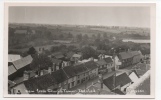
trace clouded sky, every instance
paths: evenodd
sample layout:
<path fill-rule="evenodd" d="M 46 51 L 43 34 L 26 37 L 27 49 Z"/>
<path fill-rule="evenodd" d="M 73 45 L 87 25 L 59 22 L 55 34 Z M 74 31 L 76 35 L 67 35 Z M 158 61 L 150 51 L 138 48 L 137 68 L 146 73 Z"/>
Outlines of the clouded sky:
<path fill-rule="evenodd" d="M 9 10 L 9 22 L 14 23 L 14 22 L 19 23 L 32 23 L 59 24 L 68 24 L 87 25 L 99 25 L 116 26 L 143 27 L 150 27 L 150 8 L 146 7 L 10 7 Z"/>

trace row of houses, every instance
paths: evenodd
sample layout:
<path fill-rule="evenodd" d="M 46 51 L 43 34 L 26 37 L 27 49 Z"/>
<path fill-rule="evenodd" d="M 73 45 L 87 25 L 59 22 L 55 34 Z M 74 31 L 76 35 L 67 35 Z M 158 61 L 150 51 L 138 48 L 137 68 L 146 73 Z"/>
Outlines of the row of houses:
<path fill-rule="evenodd" d="M 140 78 L 136 71 L 134 70 L 131 71 L 127 73 L 126 72 L 122 72 L 118 74 L 114 74 L 106 78 L 105 78 L 102 76 L 101 75 L 96 83 L 93 83 L 86 88 L 86 92 L 79 92 L 75 94 L 95 94 L 99 95 L 98 94 L 119 95 L 126 95 L 129 91 L 127 90 L 129 86 L 133 85 L 131 84 L 136 84 Z"/>
<path fill-rule="evenodd" d="M 123 68 L 128 67 L 132 65 L 136 64 L 142 61 L 143 60 L 143 56 L 141 52 L 139 51 L 128 51 L 126 52 L 122 52 L 116 55 L 114 59 L 115 61 L 116 66 L 119 68 Z"/>
<path fill-rule="evenodd" d="M 82 63 L 83 62 L 80 63 L 78 62 L 83 61 L 81 54 L 72 52 L 68 53 L 65 55 L 61 53 L 55 53 L 49 56 L 49 57 L 52 61 L 53 65 L 49 67 L 47 68 L 49 69 L 41 69 L 39 75 L 33 71 L 24 71 L 30 68 L 26 66 L 29 66 L 33 59 L 30 55 L 26 57 L 13 61 L 11 65 L 9 67 L 9 79 L 11 84 L 9 84 L 11 94 L 18 93 L 26 93 L 23 88 L 25 88 L 25 89 L 30 91 L 34 91 L 34 93 L 39 93 L 35 90 L 29 89 L 32 87 L 34 89 L 38 88 L 38 89 L 42 90 L 43 89 L 48 89 L 57 90 L 61 88 L 68 89 L 69 89 L 86 81 L 95 77 L 99 74 L 105 74 L 103 73 L 114 71 L 114 66 L 119 66 L 118 68 L 122 68 L 140 62 L 141 58 L 142 57 L 140 52 L 138 51 L 133 51 L 129 52 L 124 52 L 117 54 L 113 60 L 112 58 L 114 57 L 108 56 L 102 53 L 99 55 L 99 59 L 95 60 L 92 57 L 89 61 Z M 46 81 L 43 82 L 43 80 L 50 78 L 48 79 L 53 78 L 52 79 L 49 83 Z M 17 75 L 21 77 L 15 79 L 17 80 L 13 80 Z M 40 83 L 43 83 L 39 86 L 37 82 L 40 81 Z M 33 93 L 28 91 L 27 91 L 27 93 Z M 43 77 L 47 77 L 48 78 L 43 78 Z M 114 65 L 114 61 L 115 61 L 115 65 Z M 51 85 L 51 81 L 53 81 L 52 83 Z M 50 84 L 48 85 L 46 86 L 46 84 Z M 45 85 L 46 87 L 42 87 Z M 118 63 L 121 62 L 121 64 Z M 49 87 L 51 86 L 52 88 Z"/>
<path fill-rule="evenodd" d="M 98 76 L 98 69 L 97 65 L 94 61 L 90 61 L 85 63 L 84 63 L 73 66 L 68 66 L 63 68 L 56 71 L 52 71 L 51 68 L 41 73 L 41 74 L 38 78 L 35 74 L 35 77 L 31 77 L 31 73 L 26 71 L 24 71 L 23 79 L 21 83 L 20 81 L 18 84 L 14 82 L 16 84 L 10 86 L 10 90 L 11 94 L 14 94 L 19 92 L 19 90 L 22 94 L 31 93 L 40 93 L 36 90 L 42 90 L 42 89 L 47 91 L 49 89 L 53 90 L 51 91 L 58 90 L 61 88 L 65 89 L 69 89 L 80 84 L 85 82 L 86 81 L 95 77 Z M 25 91 L 23 90 L 27 90 L 27 92 Z M 44 93 L 48 93 L 50 92 L 46 92 Z M 35 92 L 30 92 L 33 91 Z M 51 94 L 53 94 L 52 92 Z"/>

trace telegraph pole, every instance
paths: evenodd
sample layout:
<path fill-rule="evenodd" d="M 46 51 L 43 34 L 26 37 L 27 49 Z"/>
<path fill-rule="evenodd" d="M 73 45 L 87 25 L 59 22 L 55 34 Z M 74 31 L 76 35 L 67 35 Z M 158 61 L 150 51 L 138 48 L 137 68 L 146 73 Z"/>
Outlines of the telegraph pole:
<path fill-rule="evenodd" d="M 116 70 L 115 57 L 115 49 L 113 50 L 114 52 L 113 51 L 114 63 L 114 71 L 113 82 L 114 90 L 115 92 L 116 82 Z"/>

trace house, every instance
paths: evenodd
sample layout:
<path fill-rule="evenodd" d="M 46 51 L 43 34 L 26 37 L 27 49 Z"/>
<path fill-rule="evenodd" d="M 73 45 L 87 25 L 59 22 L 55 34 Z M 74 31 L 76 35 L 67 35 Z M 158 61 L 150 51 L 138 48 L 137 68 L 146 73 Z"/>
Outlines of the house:
<path fill-rule="evenodd" d="M 100 60 L 105 58 L 105 54 L 99 54 L 98 59 L 99 57 L 99 61 Z"/>
<path fill-rule="evenodd" d="M 23 77 L 20 79 L 23 80 L 15 85 L 16 86 L 11 87 L 11 91 L 16 90 L 16 92 L 12 92 L 13 95 L 13 93 L 17 93 L 17 91 L 19 91 L 23 94 L 28 94 L 26 93 L 31 94 L 57 94 L 57 90 L 61 89 L 59 88 L 68 89 L 68 79 L 71 79 L 69 78 L 76 76 L 72 73 L 68 73 L 70 72 L 66 70 L 70 70 L 69 68 L 64 70 L 62 69 L 59 70 L 54 72 L 50 71 L 49 70 L 47 74 L 43 74 L 39 76 L 31 78 L 28 78 L 31 76 L 26 72 L 25 72 Z"/>
<path fill-rule="evenodd" d="M 16 92 L 19 90 L 21 93 L 22 94 L 44 94 L 48 93 L 49 90 L 52 90 L 58 87 L 57 86 L 55 79 L 50 76 L 50 74 L 47 74 L 39 77 L 37 77 L 27 80 L 20 84 L 13 87 L 12 86 L 12 91 L 13 89 L 15 93 Z"/>
<path fill-rule="evenodd" d="M 17 72 L 16 68 L 12 65 L 11 65 L 9 66 L 8 67 L 8 79 L 12 79 L 13 80 L 16 76 L 17 78 L 16 72 Z"/>
<path fill-rule="evenodd" d="M 9 54 L 8 57 L 8 62 L 11 62 L 21 59 L 21 56 L 16 54 Z"/>
<path fill-rule="evenodd" d="M 68 79 L 67 74 L 63 71 L 65 70 L 62 69 L 58 70 L 54 72 L 51 73 L 51 77 L 55 78 L 56 82 L 58 86 L 58 89 L 63 88 L 64 89 L 68 89 Z"/>
<path fill-rule="evenodd" d="M 120 68 L 119 67 L 123 64 L 122 63 L 119 59 L 118 56 L 114 56 L 113 58 L 114 62 L 115 66 L 114 64 L 116 70 Z"/>
<path fill-rule="evenodd" d="M 119 65 L 119 68 L 123 68 L 139 63 L 142 59 L 143 57 L 140 51 L 128 51 L 126 52 L 122 52 L 117 55 L 117 56 L 119 60 L 120 63 L 121 61 L 121 65 Z"/>
<path fill-rule="evenodd" d="M 150 66 L 144 63 L 140 63 L 136 65 L 132 68 L 132 69 L 136 71 L 136 72 L 139 76 L 139 77 L 145 74 L 150 68 Z"/>
<path fill-rule="evenodd" d="M 80 54 L 74 54 L 71 59 L 72 62 L 73 60 L 75 64 L 76 63 L 80 60 L 82 60 L 82 55 Z"/>
<path fill-rule="evenodd" d="M 122 52 L 118 54 L 118 57 L 121 62 L 121 66 L 120 64 L 119 68 L 124 68 L 129 66 L 133 64 L 133 58 L 132 54 L 128 51 L 126 52 Z"/>
<path fill-rule="evenodd" d="M 57 53 L 53 53 L 52 56 L 51 54 L 52 58 L 61 59 L 61 60 L 65 58 L 64 54 L 60 52 L 55 52 Z"/>
<path fill-rule="evenodd" d="M 52 64 L 53 62 L 52 71 L 54 71 L 58 70 L 62 68 L 62 63 L 63 61 L 59 59 L 53 58 L 51 58 Z"/>
<path fill-rule="evenodd" d="M 112 91 L 116 89 L 120 89 L 123 93 L 126 93 L 126 88 L 131 85 L 132 80 L 130 79 L 126 73 L 122 73 L 124 74 L 121 74 L 117 76 L 113 76 L 113 75 L 103 80 L 103 83 Z"/>
<path fill-rule="evenodd" d="M 29 55 L 25 57 L 20 59 L 13 62 L 12 62 L 15 68 L 18 70 L 28 65 L 32 62 L 33 58 Z"/>
<path fill-rule="evenodd" d="M 141 52 L 139 51 L 132 51 L 130 52 L 133 57 L 133 59 L 132 64 L 136 64 L 140 62 L 143 58 L 143 56 Z"/>
<path fill-rule="evenodd" d="M 114 70 L 114 65 L 113 61 L 111 57 L 107 57 L 109 58 L 104 58 L 105 62 L 106 60 L 107 66 L 107 72 L 112 72 L 110 71 Z"/>
<path fill-rule="evenodd" d="M 65 67 L 62 69 L 64 71 L 68 78 L 67 83 L 68 81 L 68 87 L 65 88 L 68 89 L 69 89 L 77 85 L 77 77 L 73 67 L 69 66 Z"/>
<path fill-rule="evenodd" d="M 78 64 L 74 66 L 73 66 L 75 74 L 76 72 L 77 80 L 77 85 L 82 83 L 89 79 L 89 75 L 87 74 L 89 74 L 88 70 L 84 65 L 84 63 L 80 63 L 82 64 Z"/>
<path fill-rule="evenodd" d="M 66 55 L 66 59 L 69 59 L 70 60 L 75 53 L 73 52 L 69 52 L 64 55 Z"/>
<path fill-rule="evenodd" d="M 98 76 L 98 68 L 97 64 L 93 61 L 89 61 L 85 63 L 84 62 L 84 66 L 88 69 L 89 73 L 89 79 L 91 79 L 97 76 Z"/>
<path fill-rule="evenodd" d="M 22 76 L 24 71 L 26 70 L 30 70 L 30 65 L 33 59 L 30 55 L 27 56 L 18 60 L 12 62 L 12 64 L 17 71 L 16 72 L 18 76 Z M 16 77 L 15 75 L 14 79 Z M 12 78 L 13 78 L 13 77 L 12 76 Z M 11 78 L 11 80 L 12 80 L 12 79 Z"/>
<path fill-rule="evenodd" d="M 11 85 L 10 83 L 8 87 L 11 94 L 18 94 L 20 91 L 20 94 L 29 94 L 24 84 L 24 82 L 35 77 L 36 74 L 32 71 L 24 71 L 23 76 L 21 77 L 16 77 L 13 81 L 9 80 L 10 82 L 9 83 L 13 82 L 12 83 Z"/>
<path fill-rule="evenodd" d="M 107 62 L 103 59 L 101 60 L 96 61 L 96 63 L 98 67 L 98 74 L 105 74 L 103 73 L 107 72 Z"/>

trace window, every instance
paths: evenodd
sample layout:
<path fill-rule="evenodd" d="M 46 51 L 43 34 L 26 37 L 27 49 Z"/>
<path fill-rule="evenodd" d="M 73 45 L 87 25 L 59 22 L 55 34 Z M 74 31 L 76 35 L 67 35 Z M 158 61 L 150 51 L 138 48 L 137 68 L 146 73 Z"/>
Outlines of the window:
<path fill-rule="evenodd" d="M 102 68 L 102 66 L 99 67 Z"/>
<path fill-rule="evenodd" d="M 74 85 L 74 80 L 72 83 L 72 88 Z"/>
<path fill-rule="evenodd" d="M 79 78 L 81 76 L 78 75 L 77 77 Z"/>
<path fill-rule="evenodd" d="M 78 80 L 77 83 L 78 85 L 80 82 L 80 80 Z"/>
<path fill-rule="evenodd" d="M 73 82 L 74 78 L 74 76 L 72 79 Z"/>

